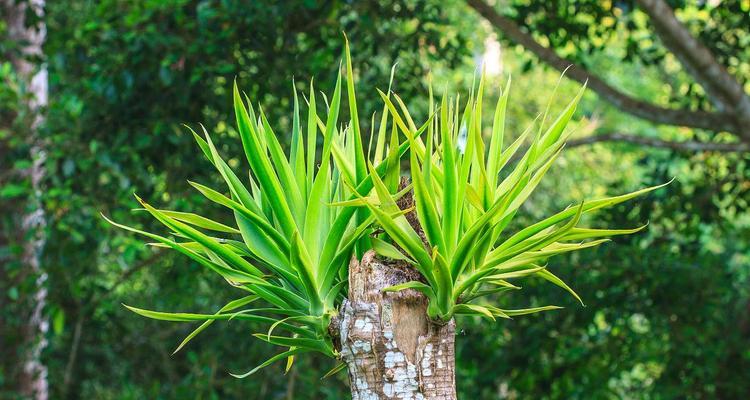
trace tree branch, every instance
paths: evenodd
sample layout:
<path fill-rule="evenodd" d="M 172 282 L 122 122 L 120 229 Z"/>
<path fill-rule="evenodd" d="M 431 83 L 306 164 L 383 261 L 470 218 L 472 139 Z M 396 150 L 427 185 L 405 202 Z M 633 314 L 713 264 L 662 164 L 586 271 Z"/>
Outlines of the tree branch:
<path fill-rule="evenodd" d="M 604 99 L 623 111 L 644 119 L 663 124 L 682 126 L 717 131 L 737 132 L 737 127 L 731 114 L 720 112 L 708 112 L 662 107 L 642 100 L 636 99 L 618 90 L 580 66 L 574 65 L 566 71 L 567 76 L 581 83 L 588 82 L 588 86 Z M 539 43 L 528 33 L 523 31 L 513 20 L 500 14 L 483 0 L 467 0 L 468 5 L 475 10 L 512 41 L 522 46 L 534 54 L 545 63 L 560 71 L 566 70 L 572 63 L 556 54 L 553 50 L 543 46 Z"/>
<path fill-rule="evenodd" d="M 710 53 L 701 43 L 694 39 L 681 23 L 675 17 L 672 9 L 665 4 L 652 1 L 638 1 L 642 9 L 650 17 L 652 28 L 663 44 L 679 61 L 682 66 L 701 86 L 706 92 L 715 106 L 722 110 L 728 110 L 731 102 L 730 98 L 724 90 L 714 83 L 718 70 L 723 69 L 716 61 Z M 706 70 L 714 70 L 713 75 Z M 660 13 L 671 14 L 669 17 Z"/>
<path fill-rule="evenodd" d="M 61 392 L 62 392 L 64 398 L 67 398 L 68 393 L 73 377 L 73 373 L 78 353 L 84 320 L 85 320 L 85 314 L 79 311 L 74 329 L 72 344 L 64 372 Z"/>
<path fill-rule="evenodd" d="M 625 142 L 649 147 L 670 149 L 679 151 L 700 152 L 735 152 L 739 153 L 750 152 L 750 145 L 743 143 L 711 143 L 692 141 L 672 141 L 629 134 L 616 132 L 600 135 L 593 135 L 578 139 L 570 140 L 566 143 L 566 147 L 570 148 L 604 142 Z"/>
<path fill-rule="evenodd" d="M 738 120 L 739 134 L 746 140 L 750 139 L 750 108 L 750 97 L 746 94 L 742 85 L 731 75 L 706 46 L 694 37 L 685 26 L 677 19 L 673 10 L 664 0 L 637 0 L 640 7 L 649 17 L 655 31 L 665 46 L 678 58 L 685 69 L 707 92 L 721 110 L 733 113 Z"/>

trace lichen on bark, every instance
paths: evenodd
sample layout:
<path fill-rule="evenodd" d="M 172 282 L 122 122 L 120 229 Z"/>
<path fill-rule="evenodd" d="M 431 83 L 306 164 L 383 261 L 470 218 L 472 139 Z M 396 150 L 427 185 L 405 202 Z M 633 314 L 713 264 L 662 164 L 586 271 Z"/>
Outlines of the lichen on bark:
<path fill-rule="evenodd" d="M 396 399 L 422 399 L 455 400 L 455 358 L 454 347 L 455 325 L 452 320 L 443 325 L 429 320 L 426 313 L 427 299 L 420 293 L 410 289 L 384 293 L 382 289 L 397 284 L 421 279 L 417 271 L 405 263 L 377 258 L 374 252 L 370 251 L 363 256 L 361 261 L 352 259 L 349 270 L 349 297 L 342 305 L 339 316 L 335 321 L 340 356 L 348 368 L 353 400 Z"/>

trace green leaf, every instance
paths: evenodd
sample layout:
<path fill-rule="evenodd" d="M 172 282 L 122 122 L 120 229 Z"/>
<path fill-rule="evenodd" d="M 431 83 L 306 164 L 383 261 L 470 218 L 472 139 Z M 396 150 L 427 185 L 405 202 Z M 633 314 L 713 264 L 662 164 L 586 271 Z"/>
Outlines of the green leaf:
<path fill-rule="evenodd" d="M 525 315 L 530 314 L 546 311 L 562 309 L 563 307 L 556 306 L 550 305 L 551 306 L 546 306 L 529 308 L 521 309 L 507 310 L 503 309 L 502 311 L 507 315 L 512 317 L 513 316 Z"/>
<path fill-rule="evenodd" d="M 280 353 L 270 358 L 256 367 L 249 371 L 243 374 L 238 374 L 230 373 L 233 377 L 241 379 L 249 376 L 277 361 L 296 355 L 304 353 L 311 352 L 311 349 L 303 348 L 293 348 L 293 349 Z"/>
<path fill-rule="evenodd" d="M 221 314 L 228 311 L 232 311 L 251 303 L 259 298 L 257 295 L 252 295 L 237 299 L 228 303 L 221 308 L 219 310 L 215 315 Z M 181 343 L 177 347 L 172 354 L 176 354 L 178 352 L 189 342 L 200 333 L 211 325 L 216 320 L 211 319 L 205 321 L 198 327 L 185 337 Z"/>
<path fill-rule="evenodd" d="M 457 151 L 453 139 L 453 134 L 451 131 L 451 127 L 447 125 L 447 112 L 446 99 L 444 95 L 441 110 L 441 132 L 443 171 L 444 175 L 442 185 L 443 192 L 442 211 L 442 226 L 446 250 L 446 254 L 451 254 L 457 245 L 458 239 L 458 228 L 460 223 L 458 216 L 458 179 L 456 168 L 457 161 L 456 159 Z"/>
<path fill-rule="evenodd" d="M 304 148 L 304 142 L 301 129 L 300 118 L 299 103 L 296 85 L 293 78 L 292 84 L 293 90 L 293 110 L 292 133 L 290 156 L 290 163 L 293 168 L 293 174 L 297 185 L 297 189 L 303 198 L 306 198 L 307 193 L 306 186 L 306 174 L 307 176 Z M 309 174 L 313 174 L 313 171 L 309 171 Z"/>
<path fill-rule="evenodd" d="M 407 289 L 412 289 L 424 294 L 431 299 L 435 298 L 434 292 L 431 287 L 421 282 L 414 281 L 407 282 L 391 286 L 382 289 L 382 292 L 396 292 L 401 291 Z"/>
<path fill-rule="evenodd" d="M 498 248 L 500 250 L 507 248 L 544 230 L 562 221 L 575 215 L 578 209 L 574 208 L 568 208 L 548 218 L 523 229 L 511 237 Z M 672 182 L 672 179 L 668 182 L 663 184 L 645 188 L 637 191 L 618 196 L 604 198 L 585 202 L 582 208 L 582 213 L 585 213 L 613 206 L 636 197 L 661 188 Z"/>
<path fill-rule="evenodd" d="M 262 109 L 260 109 L 260 115 L 262 126 L 273 167 L 273 171 L 277 174 L 279 182 L 283 190 L 284 197 L 290 208 L 295 219 L 297 226 L 301 226 L 302 222 L 302 216 L 304 212 L 305 206 L 293 172 L 292 167 L 284 154 L 283 150 Z"/>
<path fill-rule="evenodd" d="M 201 125 L 204 134 L 205 140 L 191 129 L 194 137 L 209 159 L 213 163 L 220 174 L 227 184 L 233 197 L 242 204 L 248 207 L 252 207 L 252 197 L 248 190 L 244 187 L 237 176 L 220 156 L 214 146 L 206 129 Z"/>
<path fill-rule="evenodd" d="M 406 256 L 394 246 L 387 242 L 383 240 L 372 237 L 371 240 L 372 247 L 375 252 L 379 255 L 389 259 L 406 261 L 410 263 L 414 263 L 415 262 Z"/>
<path fill-rule="evenodd" d="M 348 229 L 340 238 L 340 248 L 332 260 L 326 264 L 324 260 L 321 260 L 321 266 L 324 270 L 322 282 L 320 286 L 321 293 L 325 293 L 331 285 L 339 271 L 346 266 L 352 256 L 352 250 L 359 239 L 363 237 L 370 229 L 370 225 L 374 222 L 374 217 L 370 216 L 359 225 L 350 231 Z"/>
<path fill-rule="evenodd" d="M 340 106 L 341 78 L 340 73 L 337 78 L 333 99 L 326 124 L 324 142 L 321 163 L 313 183 L 308 201 L 302 238 L 312 260 L 319 261 L 322 248 L 321 243 L 325 238 L 325 234 L 328 230 L 328 217 L 326 204 L 328 200 L 327 193 L 329 189 L 329 169 L 333 136 L 338 122 L 338 115 Z"/>
<path fill-rule="evenodd" d="M 234 97 L 234 105 L 238 129 L 249 164 L 253 173 L 264 193 L 274 200 L 269 202 L 276 218 L 285 234 L 290 236 L 297 227 L 289 205 L 285 200 L 285 194 L 277 175 L 274 171 L 265 149 L 259 140 L 260 135 L 255 130 L 240 95 L 235 81 L 233 93 Z"/>
<path fill-rule="evenodd" d="M 439 251 L 445 252 L 446 248 L 443 235 L 441 231 L 440 221 L 435 202 L 432 196 L 426 180 L 432 178 L 429 176 L 425 176 L 419 168 L 416 152 L 412 150 L 411 154 L 411 172 L 412 182 L 414 186 L 414 195 L 418 218 L 428 240 L 430 244 L 437 247 Z M 426 165 L 432 164 L 429 155 L 425 160 Z M 411 138 L 412 148 L 414 148 L 414 142 Z"/>
<path fill-rule="evenodd" d="M 267 220 L 258 210 L 252 210 L 212 189 L 200 184 L 194 182 L 188 181 L 189 184 L 195 188 L 208 199 L 214 202 L 230 209 L 240 214 L 245 218 L 252 222 L 252 225 L 256 227 L 266 235 L 273 240 L 278 247 L 283 250 L 288 250 L 289 246 L 288 242 Z"/>
<path fill-rule="evenodd" d="M 175 219 L 179 221 L 185 222 L 200 228 L 222 232 L 231 233 L 239 233 L 239 230 L 220 223 L 199 215 L 192 213 L 164 210 L 160 209 L 159 212 L 167 216 Z"/>
<path fill-rule="evenodd" d="M 541 142 L 540 149 L 545 149 L 553 145 L 561 136 L 573 115 L 578 104 L 586 88 L 585 82 L 584 84 L 580 89 L 576 96 L 559 115 L 558 117 L 551 125 L 542 137 L 540 141 Z"/>
<path fill-rule="evenodd" d="M 102 217 L 109 223 L 119 228 L 143 235 L 149 238 L 165 245 L 191 258 L 203 266 L 208 268 L 220 275 L 229 282 L 238 283 L 258 282 L 260 279 L 253 275 L 246 272 L 237 270 L 216 264 L 183 245 L 158 235 L 136 229 L 125 225 L 119 224 L 111 220 L 102 214 Z"/>
<path fill-rule="evenodd" d="M 546 269 L 542 269 L 534 274 L 566 290 L 579 301 L 584 308 L 586 306 L 578 294 L 573 290 L 563 281 L 552 273 Z"/>
<path fill-rule="evenodd" d="M 317 281 L 317 277 L 309 257 L 299 234 L 294 231 L 290 255 L 291 264 L 297 272 L 303 283 L 312 307 L 320 312 L 319 308 L 322 307 L 322 302 Z"/>
<path fill-rule="evenodd" d="M 252 335 L 261 340 L 278 346 L 300 348 L 305 348 L 321 352 L 325 354 L 329 353 L 329 350 L 323 340 L 319 339 L 315 339 L 294 337 L 271 336 L 261 333 L 257 333 Z"/>
<path fill-rule="evenodd" d="M 229 314 L 225 313 L 209 314 L 183 313 L 177 313 L 161 312 L 142 309 L 123 304 L 129 310 L 142 316 L 153 319 L 174 322 L 188 322 L 214 320 L 227 320 L 234 319 L 261 322 L 276 322 L 276 319 L 269 317 L 246 313 L 235 313 Z"/>
<path fill-rule="evenodd" d="M 262 272 L 254 266 L 235 253 L 223 247 L 220 243 L 197 230 L 189 226 L 167 216 L 161 213 L 141 199 L 136 196 L 137 199 L 146 210 L 167 227 L 194 240 L 214 252 L 220 255 L 227 260 L 233 263 L 233 265 L 256 276 L 261 276 Z"/>
<path fill-rule="evenodd" d="M 509 76 L 504 90 L 498 100 L 494 114 L 492 136 L 490 142 L 488 159 L 487 164 L 487 174 L 492 183 L 491 188 L 495 187 L 500 166 L 500 158 L 502 154 L 502 149 L 505 132 L 505 117 L 509 94 L 511 79 Z"/>
<path fill-rule="evenodd" d="M 321 379 L 322 380 L 326 379 L 334 375 L 343 370 L 347 367 L 346 363 L 343 363 L 343 362 L 338 364 L 326 373 Z"/>
<path fill-rule="evenodd" d="M 460 315 L 466 315 L 481 316 L 485 318 L 490 320 L 495 321 L 495 316 L 488 308 L 481 306 L 473 304 L 458 304 L 453 308 L 454 313 Z"/>
<path fill-rule="evenodd" d="M 453 307 L 453 293 L 453 287 L 454 281 L 447 262 L 443 256 L 435 249 L 433 252 L 433 269 L 435 280 L 437 284 L 434 288 L 438 302 L 438 307 L 442 313 L 441 317 L 449 318 L 451 308 Z"/>
<path fill-rule="evenodd" d="M 522 269 L 514 271 L 498 273 L 488 276 L 482 280 L 505 280 L 509 279 L 520 278 L 535 274 L 545 269 L 545 267 L 541 266 L 537 266 L 532 264 L 531 268 Z"/>
<path fill-rule="evenodd" d="M 433 275 L 429 272 L 432 262 L 419 237 L 405 218 L 402 215 L 392 216 L 400 211 L 390 196 L 387 189 L 383 183 L 371 167 L 371 176 L 382 207 L 391 212 L 391 214 L 381 209 L 368 203 L 368 207 L 384 230 L 417 262 L 418 268 L 428 281 L 431 281 Z"/>
<path fill-rule="evenodd" d="M 345 53 L 347 77 L 347 85 L 348 101 L 349 105 L 352 134 L 351 136 L 354 142 L 355 157 L 354 158 L 355 163 L 356 183 L 361 182 L 367 173 L 367 170 L 361 136 L 357 109 L 355 91 L 353 73 L 351 58 L 348 40 L 345 40 Z"/>
<path fill-rule="evenodd" d="M 317 119 L 318 119 L 316 107 L 315 94 L 312 78 L 310 82 L 308 104 L 309 109 L 308 113 L 307 130 L 307 185 L 306 183 L 308 197 L 313 185 L 315 160 L 317 148 Z"/>
<path fill-rule="evenodd" d="M 577 241 L 594 238 L 615 236 L 620 235 L 624 235 L 636 233 L 648 227 L 648 223 L 640 227 L 629 229 L 601 229 L 579 228 L 573 228 L 560 239 L 562 241 Z"/>

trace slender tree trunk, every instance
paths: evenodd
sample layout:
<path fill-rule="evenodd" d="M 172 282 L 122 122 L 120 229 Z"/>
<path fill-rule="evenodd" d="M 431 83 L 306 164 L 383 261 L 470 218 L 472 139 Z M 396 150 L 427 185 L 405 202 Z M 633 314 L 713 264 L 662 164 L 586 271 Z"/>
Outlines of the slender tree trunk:
<path fill-rule="evenodd" d="M 41 268 L 40 259 L 44 241 L 45 215 L 41 199 L 41 186 L 45 176 L 44 164 L 46 157 L 39 131 L 44 121 L 43 112 L 48 100 L 48 83 L 46 67 L 40 61 L 43 55 L 42 47 L 46 34 L 46 26 L 43 19 L 44 0 L 0 0 L 1 10 L 7 26 L 8 38 L 11 42 L 20 44 L 19 51 L 9 53 L 9 58 L 19 78 L 24 82 L 26 103 L 25 107 L 31 116 L 27 129 L 30 165 L 23 173 L 30 184 L 31 192 L 27 202 L 18 202 L 18 230 L 12 233 L 20 237 L 22 250 L 20 255 L 21 275 L 24 280 L 32 282 L 30 291 L 23 293 L 23 297 L 18 299 L 24 312 L 18 335 L 21 342 L 20 364 L 14 380 L 19 393 L 26 398 L 44 400 L 48 399 L 47 367 L 41 362 L 41 354 L 47 344 L 46 335 L 49 323 L 44 311 L 47 297 L 46 281 L 48 276 Z"/>
<path fill-rule="evenodd" d="M 455 400 L 455 355 L 454 351 L 455 325 L 453 321 L 443 325 L 436 324 L 428 320 L 426 312 L 427 300 L 422 294 L 410 289 L 393 293 L 383 293 L 381 289 L 397 284 L 420 279 L 418 272 L 406 264 L 378 259 L 373 252 L 367 252 L 360 261 L 352 260 L 349 270 L 349 295 L 333 325 L 337 331 L 341 357 L 348 367 L 352 396 L 353 400 L 398 399 L 418 399 Z"/>

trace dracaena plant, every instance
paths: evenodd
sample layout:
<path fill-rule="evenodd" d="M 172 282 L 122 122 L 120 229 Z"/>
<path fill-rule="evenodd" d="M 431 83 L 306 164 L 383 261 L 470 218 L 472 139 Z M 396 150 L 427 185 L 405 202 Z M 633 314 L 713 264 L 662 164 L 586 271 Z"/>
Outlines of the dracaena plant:
<path fill-rule="evenodd" d="M 612 206 L 661 187 L 656 186 L 619 196 L 581 202 L 513 233 L 506 232 L 507 227 L 561 152 L 572 131 L 565 131 L 584 89 L 565 107 L 556 119 L 545 127 L 547 112 L 536 130 L 529 128 L 507 147 L 503 146 L 506 110 L 509 96 L 510 78 L 495 107 L 488 148 L 483 137 L 482 115 L 485 80 L 483 74 L 475 94 L 471 95 L 462 110 L 458 98 L 443 97 L 437 107 L 430 90 L 430 116 L 425 136 L 417 129 L 404 102 L 395 94 L 392 99 L 380 92 L 394 123 L 407 139 L 410 146 L 410 174 L 419 226 L 416 231 L 405 216 L 397 214 L 398 207 L 384 184 L 373 174 L 377 202 L 361 198 L 392 242 L 373 239 L 374 248 L 383 255 L 406 260 L 420 272 L 424 282 L 412 281 L 387 288 L 392 291 L 412 289 L 422 292 L 430 300 L 427 311 L 430 319 L 446 322 L 458 314 L 482 316 L 492 320 L 559 308 L 554 305 L 511 310 L 501 309 L 485 301 L 489 295 L 521 289 L 511 281 L 526 277 L 539 277 L 565 289 L 581 302 L 580 296 L 548 269 L 545 263 L 552 256 L 595 246 L 607 241 L 605 237 L 635 233 L 645 226 L 629 229 L 592 229 L 579 226 L 581 215 Z M 530 144 L 520 152 L 530 137 Z"/>
<path fill-rule="evenodd" d="M 268 324 L 268 331 L 255 334 L 258 339 L 287 349 L 240 377 L 246 376 L 277 360 L 287 358 L 289 368 L 294 355 L 307 352 L 318 352 L 332 357 L 337 355 L 327 328 L 346 294 L 347 284 L 347 266 L 353 254 L 361 254 L 368 248 L 373 219 L 368 210 L 351 203 L 362 194 L 369 194 L 374 184 L 367 165 L 372 167 L 380 185 L 388 185 L 388 194 L 398 198 L 401 159 L 409 144 L 400 141 L 396 130 L 386 131 L 387 115 L 384 110 L 378 132 L 371 132 L 370 137 L 378 139 L 365 150 L 358 121 L 351 61 L 346 45 L 347 94 L 351 119 L 345 126 L 339 119 L 343 76 L 339 74 L 323 120 L 320 116 L 312 81 L 307 99 L 308 112 L 305 124 L 301 119 L 298 95 L 295 89 L 290 151 L 285 155 L 279 136 L 271 127 L 261 107 L 257 113 L 250 100 L 241 95 L 235 82 L 233 96 L 237 127 L 249 168 L 249 178 L 240 178 L 222 158 L 205 128 L 202 136 L 191 130 L 202 152 L 223 178 L 228 194 L 195 182 L 189 183 L 212 202 L 229 210 L 234 218 L 232 226 L 195 214 L 158 209 L 136 196 L 142 207 L 171 232 L 171 238 L 109 221 L 115 226 L 144 235 L 154 241 L 153 245 L 176 250 L 223 277 L 232 286 L 245 292 L 245 296 L 235 299 L 213 314 L 167 313 L 126 306 L 130 310 L 150 318 L 177 322 L 205 321 L 179 344 L 175 353 L 216 320 L 242 320 Z"/>
<path fill-rule="evenodd" d="M 345 60 L 349 121 L 340 121 L 342 77 L 341 73 L 321 119 L 312 82 L 306 99 L 307 117 L 303 123 L 295 89 L 290 147 L 287 153 L 261 108 L 257 108 L 234 87 L 234 106 L 237 128 L 249 167 L 249 175 L 238 174 L 223 160 L 207 131 L 193 134 L 201 150 L 226 183 L 226 189 L 216 189 L 190 182 L 203 196 L 232 213 L 233 223 L 214 221 L 200 215 L 159 209 L 138 198 L 144 209 L 170 230 L 168 237 L 109 221 L 114 225 L 149 237 L 155 246 L 173 249 L 223 277 L 231 286 L 245 293 L 212 314 L 157 312 L 129 306 L 130 311 L 155 319 L 183 322 L 202 321 L 177 347 L 176 352 L 216 320 L 250 321 L 268 326 L 254 337 L 286 349 L 240 377 L 246 376 L 278 360 L 287 359 L 287 370 L 298 353 L 317 352 L 333 357 L 339 356 L 328 328 L 349 290 L 347 268 L 350 259 L 372 249 L 384 257 L 409 262 L 424 279 L 386 288 L 388 292 L 414 288 L 428 297 L 428 318 L 440 324 L 459 314 L 504 318 L 556 308 L 549 306 L 507 311 L 480 301 L 500 292 L 520 289 L 510 281 L 536 275 L 576 294 L 546 268 L 545 262 L 550 256 L 599 245 L 606 236 L 633 233 L 641 228 L 617 230 L 579 228 L 580 215 L 614 205 L 657 188 L 649 188 L 621 196 L 583 202 L 511 234 L 505 229 L 560 153 L 569 134 L 565 130 L 581 94 L 577 96 L 547 128 L 543 119 L 536 131 L 528 129 L 507 147 L 502 146 L 509 89 L 508 83 L 495 108 L 488 149 L 484 144 L 482 121 L 484 77 L 461 111 L 459 99 L 446 97 L 436 106 L 430 89 L 429 118 L 418 128 L 404 103 L 396 94 L 379 92 L 385 105 L 377 122 L 373 116 L 367 147 L 360 129 L 351 62 L 347 42 Z M 401 188 L 401 160 L 409 152 L 411 184 Z M 415 209 L 401 209 L 396 202 L 403 195 L 413 196 Z M 410 223 L 406 214 L 416 213 L 418 224 Z"/>

